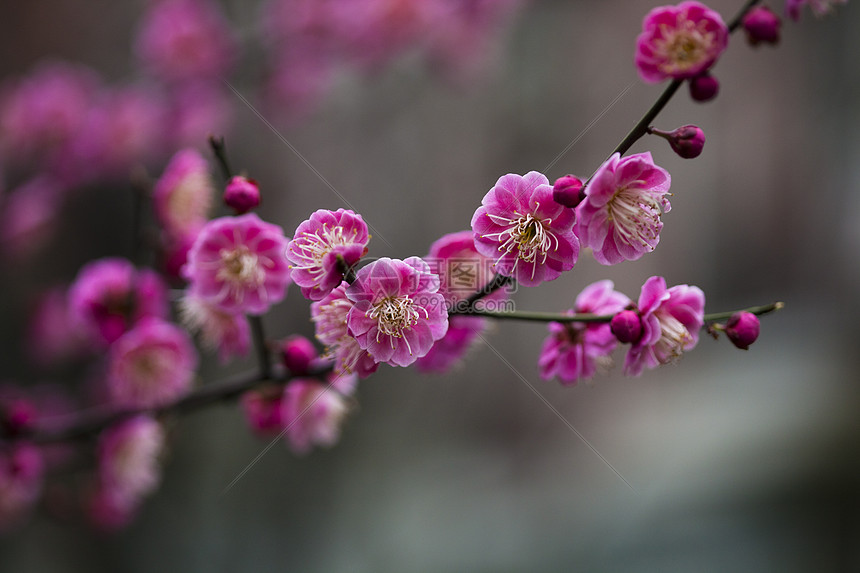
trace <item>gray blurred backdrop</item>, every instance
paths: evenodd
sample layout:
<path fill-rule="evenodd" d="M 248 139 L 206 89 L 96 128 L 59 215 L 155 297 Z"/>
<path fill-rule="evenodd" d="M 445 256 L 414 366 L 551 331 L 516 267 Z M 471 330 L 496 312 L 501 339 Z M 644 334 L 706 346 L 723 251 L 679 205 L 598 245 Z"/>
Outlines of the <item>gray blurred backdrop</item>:
<path fill-rule="evenodd" d="M 0 571 L 517 571 L 860 571 L 860 353 L 857 349 L 860 236 L 860 34 L 860 7 L 853 1 L 832 17 L 784 23 L 782 45 L 752 50 L 738 34 L 715 70 L 723 89 L 714 103 L 695 104 L 683 89 L 656 123 L 665 129 L 696 122 L 708 134 L 704 154 L 696 160 L 680 160 L 661 139 L 640 140 L 632 152 L 649 151 L 673 176 L 672 205 L 657 251 L 637 262 L 605 268 L 585 254 L 575 269 L 555 282 L 516 293 L 518 309 L 566 310 L 583 286 L 606 277 L 635 299 L 642 281 L 654 274 L 703 288 L 712 312 L 782 300 L 786 310 L 762 320 L 762 336 L 748 353 L 705 337 L 680 363 L 628 380 L 617 371 L 571 389 L 539 379 L 535 363 L 546 330 L 542 325 L 498 323 L 486 340 L 454 374 L 424 377 L 413 371 L 384 367 L 358 387 L 359 404 L 336 447 L 298 458 L 278 443 L 226 495 L 221 492 L 266 445 L 249 434 L 235 405 L 216 406 L 176 422 L 162 486 L 127 530 L 109 537 L 40 517 L 0 542 Z M 466 229 L 483 195 L 503 173 L 543 170 L 551 180 L 569 172 L 588 177 L 663 89 L 639 82 L 631 60 L 642 17 L 656 2 L 638 0 L 537 1 L 523 13 L 493 57 L 494 73 L 465 90 L 443 85 L 408 58 L 371 79 L 346 74 L 312 118 L 282 133 L 377 230 L 369 254 L 402 258 L 423 253 L 441 234 Z M 0 72 L 19 75 L 46 55 L 81 60 L 118 81 L 130 67 L 129 38 L 142 3 L 63 0 L 4 1 Z M 346 207 L 274 134 L 237 101 L 238 134 L 227 143 L 234 163 L 261 181 L 265 194 L 264 215 L 291 232 L 313 209 Z M 63 224 L 72 242 L 56 244 L 44 260 L 3 276 L 19 292 L 50 279 L 71 279 L 84 260 L 116 253 L 111 245 L 126 240 L 124 224 L 107 222 L 100 208 L 125 203 L 85 196 Z M 264 320 L 272 336 L 312 332 L 307 304 L 296 290 Z M 519 378 L 530 382 L 633 486 L 633 492 Z M 21 317 L 15 300 L 4 301 L 3 340 L 15 339 Z M 233 1 L 226 5 L 230 17 L 246 23 L 254 18 L 256 3 Z M 551 168 L 546 166 L 624 91 L 623 97 Z M 713 0 L 709 4 L 729 18 L 741 0 Z M 26 376 L 11 353 L 2 360 L 13 376 Z M 207 380 L 227 373 L 213 363 L 203 367 Z"/>

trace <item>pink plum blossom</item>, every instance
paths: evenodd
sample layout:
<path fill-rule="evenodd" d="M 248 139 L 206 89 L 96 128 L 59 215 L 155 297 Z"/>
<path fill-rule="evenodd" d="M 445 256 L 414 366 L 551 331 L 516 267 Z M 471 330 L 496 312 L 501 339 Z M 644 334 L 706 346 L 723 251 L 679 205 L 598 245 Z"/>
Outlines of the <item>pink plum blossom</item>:
<path fill-rule="evenodd" d="M 106 258 L 90 262 L 81 269 L 69 289 L 69 311 L 73 321 L 94 344 L 104 346 L 115 341 L 138 321 L 146 317 L 165 318 L 168 312 L 166 286 L 156 273 L 148 269 L 136 270 L 129 260 L 118 258 Z"/>
<path fill-rule="evenodd" d="M 64 189 L 57 181 L 46 175 L 40 175 L 28 181 L 0 198 L 0 252 L 9 261 L 23 261 L 33 256 L 53 237 L 64 200 Z"/>
<path fill-rule="evenodd" d="M 440 279 L 440 293 L 449 307 L 463 301 L 486 285 L 492 277 L 491 267 L 493 260 L 481 254 L 476 250 L 472 231 L 462 231 L 445 235 L 431 245 L 429 254 L 425 259 Z M 416 367 L 423 372 L 446 372 L 459 361 L 486 327 L 486 321 L 480 317 L 450 316 L 449 327 L 444 337 L 436 342 L 428 353 L 416 361 Z M 484 304 L 498 301 L 506 297 L 504 289 L 500 289 L 482 299 Z"/>
<path fill-rule="evenodd" d="M 4 445 L 0 453 L 0 531 L 5 530 L 20 522 L 32 508 L 41 494 L 44 470 L 44 465 L 41 453 L 38 448 L 28 443 L 19 442 L 13 445 Z"/>
<path fill-rule="evenodd" d="M 161 425 L 149 416 L 140 415 L 126 420 L 108 428 L 100 436 L 97 450 L 98 460 L 97 488 L 91 495 L 88 508 L 91 519 L 104 529 L 116 529 L 125 525 L 129 521 L 144 497 L 154 491 L 160 480 L 160 459 L 165 445 L 165 435 Z"/>
<path fill-rule="evenodd" d="M 178 152 L 172 157 L 163 174 L 156 183 L 153 190 L 153 197 L 156 216 L 169 237 L 177 238 L 196 234 L 208 222 L 208 215 L 212 205 L 215 189 L 209 171 L 208 164 L 199 152 L 193 149 L 185 149 Z"/>
<path fill-rule="evenodd" d="M 609 356 L 617 345 L 617 340 L 611 331 L 609 323 L 565 323 L 551 322 L 548 326 L 550 335 L 544 343 L 538 362 L 541 377 L 545 379 L 558 378 L 563 385 L 572 385 L 581 379 L 592 378 L 601 366 L 607 366 L 611 361 Z M 615 291 L 612 281 L 604 280 L 589 285 L 577 296 L 573 311 L 569 313 L 586 313 L 600 315 L 617 313 L 631 303 L 628 297 Z"/>
<path fill-rule="evenodd" d="M 847 0 L 786 0 L 785 10 L 788 15 L 792 20 L 797 21 L 800 16 L 800 10 L 807 4 L 817 18 L 831 13 L 836 5 L 847 4 Z"/>
<path fill-rule="evenodd" d="M 398 366 L 408 366 L 429 352 L 434 342 L 445 336 L 448 326 L 448 313 L 443 296 L 437 292 L 440 286 L 439 277 L 431 272 L 429 265 L 419 257 L 411 257 L 403 261 L 395 259 L 381 258 L 369 264 L 358 271 L 356 280 L 346 290 L 347 297 L 354 303 L 347 317 L 348 332 L 357 340 L 359 347 L 367 351 L 376 361 Z"/>
<path fill-rule="evenodd" d="M 142 18 L 136 42 L 136 51 L 139 58 L 151 72 L 166 80 L 181 81 L 203 77 L 217 77 L 229 71 L 237 49 L 236 40 L 228 22 L 221 13 L 216 2 L 209 0 L 163 0 L 151 3 L 149 11 Z"/>
<path fill-rule="evenodd" d="M 471 224 L 477 251 L 487 257 L 495 259 L 495 269 L 498 274 L 514 278 L 523 286 L 536 286 L 542 282 L 556 279 L 563 272 L 572 269 L 577 261 L 580 244 L 573 230 L 576 217 L 574 210 L 563 206 L 553 200 L 553 187 L 544 175 L 533 171 L 524 176 L 509 174 L 500 178 L 492 189 L 483 198 L 482 205 L 474 214 Z"/>
<path fill-rule="evenodd" d="M 349 332 L 347 325 L 347 318 L 353 306 L 353 302 L 347 298 L 346 291 L 349 283 L 343 282 L 321 300 L 311 304 L 311 316 L 315 326 L 316 337 L 326 348 L 326 355 L 335 360 L 334 372 L 348 374 L 355 373 L 363 379 L 377 370 L 378 364 L 366 350 L 360 347 L 358 342 Z"/>
<path fill-rule="evenodd" d="M 274 387 L 245 392 L 240 399 L 240 404 L 248 424 L 255 434 L 261 437 L 271 437 L 276 436 L 282 432 L 286 426 L 285 421 L 284 388 Z"/>
<path fill-rule="evenodd" d="M 646 281 L 642 288 L 638 303 L 638 309 L 641 315 L 643 331 L 640 339 L 631 346 L 625 360 L 624 370 L 627 375 L 639 376 L 645 368 L 652 369 L 662 364 L 667 364 L 679 359 L 683 352 L 693 349 L 697 345 L 699 332 L 703 325 L 705 298 L 703 292 L 697 286 L 679 285 L 667 289 L 665 278 L 654 276 Z"/>
<path fill-rule="evenodd" d="M 285 254 L 288 242 L 281 227 L 262 221 L 256 214 L 251 213 L 236 217 L 225 217 L 212 220 L 204 226 L 188 254 L 188 261 L 183 270 L 183 274 L 190 282 L 191 292 L 228 313 L 240 313 L 263 314 L 272 305 L 283 299 L 290 281 L 288 265 Z"/>
<path fill-rule="evenodd" d="M 353 375 L 332 373 L 326 383 L 313 379 L 294 379 L 285 387 L 283 403 L 284 412 L 285 436 L 288 444 L 295 453 L 302 454 L 308 452 L 314 445 L 328 447 L 336 443 L 339 438 L 341 426 L 349 410 L 348 398 L 354 392 L 357 376 Z"/>
<path fill-rule="evenodd" d="M 656 83 L 666 79 L 684 79 L 691 78 L 709 69 L 727 47 L 729 30 L 718 13 L 695 1 L 685 1 L 675 6 L 664 6 L 655 8 L 648 13 L 643 22 L 643 30 L 637 39 L 635 62 L 638 71 L 643 80 L 650 83 Z"/>
<path fill-rule="evenodd" d="M 108 354 L 107 387 L 112 403 L 120 407 L 137 408 L 148 408 L 160 406 L 180 397 L 189 391 L 193 382 L 198 361 L 196 350 L 186 332 L 175 325 L 156 319 L 145 319 L 111 345 Z"/>
<path fill-rule="evenodd" d="M 290 263 L 292 281 L 300 287 L 304 296 L 312 301 L 320 300 L 343 281 L 345 272 L 355 266 L 366 252 L 369 239 L 368 228 L 361 216 L 350 210 L 339 209 L 335 212 L 321 209 L 313 213 L 310 218 L 299 225 L 285 253 Z"/>
<path fill-rule="evenodd" d="M 243 314 L 229 313 L 224 310 L 193 293 L 189 293 L 179 301 L 179 313 L 182 324 L 191 332 L 199 334 L 201 343 L 204 348 L 217 351 L 219 359 L 223 364 L 235 357 L 242 357 L 248 354 L 251 341 L 250 329 L 246 318 Z"/>
<path fill-rule="evenodd" d="M 585 247 L 592 248 L 596 260 L 603 265 L 612 265 L 627 260 L 638 260 L 644 253 L 653 251 L 659 242 L 659 234 L 662 227 L 661 214 L 670 210 L 671 206 L 666 196 L 671 182 L 670 173 L 653 163 L 650 151 L 622 158 L 618 153 L 613 154 L 595 173 L 585 190 L 585 198 L 576 209 L 577 215 L 576 232 Z"/>

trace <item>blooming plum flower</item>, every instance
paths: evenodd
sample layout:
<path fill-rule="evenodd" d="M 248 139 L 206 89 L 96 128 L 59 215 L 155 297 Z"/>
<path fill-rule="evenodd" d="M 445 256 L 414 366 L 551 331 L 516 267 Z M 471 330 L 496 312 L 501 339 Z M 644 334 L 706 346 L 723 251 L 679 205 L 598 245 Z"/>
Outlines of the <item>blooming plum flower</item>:
<path fill-rule="evenodd" d="M 250 330 L 246 317 L 240 313 L 229 313 L 193 293 L 189 293 L 179 301 L 179 312 L 182 324 L 191 332 L 199 333 L 203 346 L 209 349 L 217 351 L 221 362 L 225 363 L 234 357 L 247 355 L 250 348 L 251 339 Z"/>
<path fill-rule="evenodd" d="M 160 406 L 185 394 L 191 387 L 198 361 L 197 354 L 191 341 L 185 331 L 174 325 L 157 319 L 148 319 L 142 321 L 109 347 L 107 382 L 109 395 L 114 405 L 132 408 L 147 408 Z"/>
<path fill-rule="evenodd" d="M 533 171 L 524 176 L 509 174 L 500 178 L 492 189 L 483 198 L 482 205 L 474 214 L 471 224 L 477 251 L 484 256 L 494 258 L 496 272 L 502 275 L 515 278 L 524 286 L 536 286 L 542 282 L 556 279 L 562 272 L 572 269 L 577 261 L 580 243 L 573 231 L 576 216 L 574 210 L 563 206 L 553 200 L 553 187 L 544 175 Z"/>
<path fill-rule="evenodd" d="M 183 149 L 176 153 L 169 162 L 163 174 L 154 186 L 153 197 L 156 216 L 170 238 L 179 238 L 195 234 L 206 224 L 213 200 L 215 189 L 209 171 L 208 164 L 199 152 L 193 149 Z"/>
<path fill-rule="evenodd" d="M 333 357 L 335 361 L 334 372 L 347 374 L 355 372 L 359 377 L 363 378 L 376 371 L 378 364 L 366 350 L 360 347 L 357 341 L 349 332 L 347 324 L 347 318 L 353 306 L 353 302 L 347 298 L 346 291 L 349 283 L 343 282 L 321 300 L 311 304 L 311 315 L 315 326 L 316 338 L 326 346 L 326 355 Z"/>
<path fill-rule="evenodd" d="M 191 282 L 190 291 L 227 313 L 241 313 L 262 314 L 272 305 L 282 300 L 290 282 L 289 271 L 285 253 L 288 242 L 281 227 L 262 221 L 256 214 L 251 213 L 238 217 L 225 217 L 213 220 L 204 226 L 188 254 L 188 261 L 183 268 L 183 275 Z"/>
<path fill-rule="evenodd" d="M 159 459 L 165 446 L 165 435 L 161 425 L 149 416 L 139 415 L 108 428 L 100 436 L 97 450 L 98 460 L 97 485 L 89 500 L 88 510 L 91 519 L 102 528 L 113 530 L 126 525 L 138 507 L 142 499 L 156 488 L 160 480 L 160 468 Z"/>
<path fill-rule="evenodd" d="M 148 269 L 136 270 L 129 260 L 118 258 L 106 258 L 91 262 L 84 266 L 69 289 L 69 312 L 72 320 L 94 344 L 104 346 L 115 341 L 135 323 L 146 317 L 166 318 L 168 312 L 166 286 L 156 273 Z"/>
<path fill-rule="evenodd" d="M 637 39 L 635 62 L 638 71 L 643 80 L 650 83 L 656 83 L 666 79 L 689 79 L 710 68 L 727 47 L 729 30 L 718 13 L 695 1 L 685 1 L 675 6 L 664 6 L 655 8 L 648 13 L 643 22 L 643 30 Z"/>
<path fill-rule="evenodd" d="M 434 342 L 445 336 L 448 326 L 448 314 L 444 298 L 438 291 L 440 284 L 439 277 L 431 272 L 429 265 L 419 257 L 411 257 L 403 261 L 386 258 L 378 259 L 359 270 L 356 280 L 345 291 L 353 305 L 347 316 L 348 331 L 357 340 L 359 347 L 367 351 L 376 361 L 398 366 L 408 366 L 429 352 Z"/>
<path fill-rule="evenodd" d="M 334 212 L 322 209 L 313 213 L 310 218 L 299 225 L 287 249 L 286 255 L 290 262 L 291 278 L 301 289 L 304 296 L 311 300 L 320 300 L 343 281 L 345 271 L 354 266 L 367 251 L 367 244 L 369 240 L 368 228 L 361 216 L 350 210 L 340 209 Z"/>
<path fill-rule="evenodd" d="M 625 360 L 624 370 L 627 375 L 639 376 L 645 368 L 649 369 L 678 360 L 683 352 L 693 349 L 698 342 L 698 334 L 703 325 L 705 298 L 703 292 L 697 286 L 679 285 L 667 288 L 664 277 L 654 276 L 648 279 L 642 287 L 638 303 L 638 308 L 641 316 L 643 332 L 641 338 L 631 346 Z"/>
<path fill-rule="evenodd" d="M 538 362 L 541 377 L 545 379 L 558 378 L 563 385 L 574 385 L 578 380 L 593 377 L 599 367 L 607 365 L 610 361 L 609 356 L 617 345 L 617 338 L 612 334 L 609 323 L 595 323 L 591 324 L 550 322 L 548 326 L 550 336 L 545 340 Z M 632 302 L 628 297 L 614 290 L 614 284 L 609 279 L 590 284 L 577 296 L 574 308 L 570 313 L 610 314 L 619 312 Z"/>
<path fill-rule="evenodd" d="M 654 164 L 650 153 L 646 152 L 622 158 L 618 153 L 613 154 L 595 173 L 585 190 L 586 196 L 577 208 L 576 232 L 584 246 L 592 248 L 596 260 L 603 265 L 613 265 L 625 260 L 638 260 L 644 253 L 653 251 L 659 242 L 659 233 L 662 228 L 661 213 L 670 211 L 671 205 L 665 196 L 669 190 L 671 179 L 667 171 Z"/>

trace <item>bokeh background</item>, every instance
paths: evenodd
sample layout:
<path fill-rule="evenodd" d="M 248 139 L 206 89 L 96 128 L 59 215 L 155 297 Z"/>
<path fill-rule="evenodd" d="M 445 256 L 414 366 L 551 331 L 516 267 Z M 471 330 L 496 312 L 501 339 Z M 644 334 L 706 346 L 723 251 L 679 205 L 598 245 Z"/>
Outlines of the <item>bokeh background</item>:
<path fill-rule="evenodd" d="M 438 377 L 386 367 L 359 385 L 358 404 L 337 446 L 299 458 L 278 443 L 226 493 L 222 491 L 267 445 L 250 435 L 234 403 L 186 415 L 174 425 L 162 486 L 127 529 L 111 536 L 92 532 L 85 525 L 38 516 L 0 541 L 1 571 L 677 571 L 860 571 L 860 357 L 857 334 L 860 281 L 860 6 L 852 2 L 828 18 L 784 22 L 781 46 L 751 49 L 738 34 L 715 69 L 723 90 L 711 104 L 694 104 L 683 89 L 655 124 L 665 129 L 695 122 L 708 135 L 704 153 L 696 160 L 680 160 L 659 138 L 641 140 L 631 151 L 649 151 L 673 176 L 672 202 L 658 250 L 637 262 L 606 268 L 584 255 L 575 269 L 557 281 L 515 294 L 518 309 L 565 310 L 585 285 L 606 277 L 635 299 L 643 280 L 655 274 L 703 288 L 711 312 L 783 300 L 786 310 L 762 320 L 762 337 L 747 353 L 706 337 L 681 362 L 629 380 L 614 372 L 570 389 L 539 378 L 535 362 L 546 331 L 542 325 L 499 323 L 456 372 Z M 513 23 L 489 59 L 491 70 L 463 86 L 441 82 L 408 55 L 372 76 L 344 73 L 315 112 L 281 133 L 376 229 L 370 255 L 402 258 L 423 253 L 442 234 L 465 229 L 485 192 L 505 172 L 590 175 L 662 90 L 639 82 L 631 60 L 642 17 L 656 3 L 638 0 L 533 0 Z M 46 57 L 81 61 L 119 82 L 133 59 L 129 45 L 142 2 L 32 0 L 3 5 L 0 74 L 15 77 Z M 1 378 L 25 381 L 39 375 L 20 358 L 26 294 L 54 281 L 70 280 L 87 259 L 127 253 L 130 200 L 124 187 L 83 194 L 65 211 L 61 234 L 38 260 L 3 265 Z M 264 186 L 264 216 L 291 231 L 315 209 L 347 206 L 237 98 L 237 128 L 227 145 L 234 165 L 248 170 Z M 264 320 L 272 336 L 312 332 L 306 301 L 295 291 Z M 632 490 L 532 392 L 529 383 L 633 486 Z M 257 4 L 235 0 L 222 6 L 242 26 L 253 20 Z M 202 369 L 206 381 L 248 368 L 250 362 L 222 368 L 212 360 Z M 709 5 L 730 18 L 740 0 L 712 0 Z"/>

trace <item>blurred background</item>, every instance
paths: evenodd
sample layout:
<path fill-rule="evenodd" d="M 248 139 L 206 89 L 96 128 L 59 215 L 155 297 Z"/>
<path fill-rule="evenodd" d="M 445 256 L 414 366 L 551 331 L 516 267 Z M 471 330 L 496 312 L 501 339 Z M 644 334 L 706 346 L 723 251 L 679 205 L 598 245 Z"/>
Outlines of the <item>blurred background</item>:
<path fill-rule="evenodd" d="M 696 160 L 679 159 L 660 138 L 641 139 L 631 152 L 649 151 L 672 175 L 672 203 L 657 251 L 636 262 L 604 268 L 584 253 L 574 271 L 536 289 L 520 288 L 515 297 L 518 310 L 567 310 L 582 287 L 606 277 L 635 299 L 644 280 L 655 274 L 704 289 L 709 313 L 784 300 L 785 310 L 762 320 L 762 337 L 747 353 L 706 337 L 678 363 L 629 379 L 614 371 L 572 388 L 539 379 L 536 360 L 547 329 L 538 324 L 498 323 L 455 372 L 437 377 L 385 366 L 358 386 L 358 404 L 336 446 L 299 458 L 277 443 L 225 494 L 224 489 L 267 445 L 252 435 L 234 403 L 186 415 L 171 425 L 171 443 L 161 486 L 127 529 L 107 536 L 76 522 L 38 515 L 0 540 L 0 570 L 7 571 L 613 571 L 860 571 L 860 361 L 856 332 L 860 311 L 860 70 L 860 7 L 851 2 L 829 17 L 784 21 L 781 45 L 750 48 L 739 33 L 714 70 L 722 85 L 716 101 L 698 105 L 682 89 L 655 124 L 664 130 L 695 122 L 708 135 L 704 153 Z M 436 237 L 466 228 L 483 195 L 502 174 L 541 170 L 552 180 L 568 172 L 588 177 L 662 91 L 638 80 L 631 56 L 642 18 L 656 3 L 637 0 L 535 0 L 523 7 L 494 38 L 479 72 L 445 81 L 408 52 L 371 73 L 337 72 L 330 90 L 302 117 L 278 125 L 284 138 L 345 198 L 349 206 L 235 95 L 230 101 L 235 126 L 226 144 L 233 164 L 260 181 L 265 200 L 261 215 L 291 231 L 315 209 L 353 207 L 376 229 L 369 255 L 401 258 L 424 254 Z M 75 385 L 27 364 L 22 337 L 33 292 L 71 279 L 90 258 L 128 254 L 131 199 L 127 184 L 78 193 L 57 220 L 59 232 L 36 257 L 3 262 L 0 379 Z M 13 79 L 47 58 L 82 62 L 113 82 L 127 81 L 134 61 L 131 44 L 144 4 L 97 1 L 34 0 L 4 5 L 0 74 Z M 270 335 L 313 334 L 307 302 L 293 289 L 285 301 L 264 318 Z M 256 3 L 234 0 L 220 5 L 247 37 L 260 10 Z M 625 483 L 533 393 L 530 383 L 632 486 Z M 250 368 L 251 361 L 224 368 L 209 359 L 201 374 L 209 381 Z M 708 4 L 729 19 L 741 0 L 713 0 Z M 253 71 L 238 70 L 236 89 L 253 93 Z"/>

